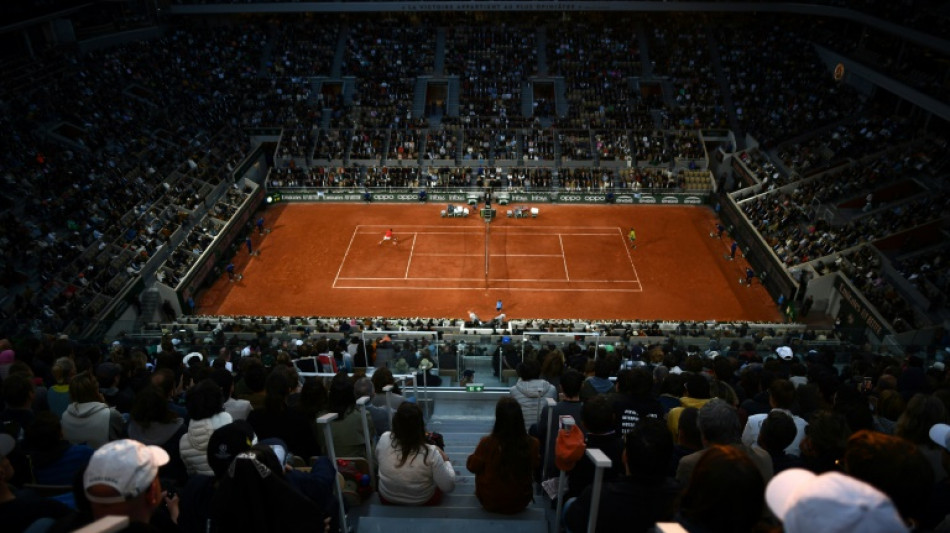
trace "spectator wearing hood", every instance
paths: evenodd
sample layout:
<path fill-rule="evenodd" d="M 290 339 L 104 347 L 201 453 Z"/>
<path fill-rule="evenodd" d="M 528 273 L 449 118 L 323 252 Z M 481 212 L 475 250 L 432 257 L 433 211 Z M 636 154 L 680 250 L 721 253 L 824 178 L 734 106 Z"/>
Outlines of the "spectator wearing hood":
<path fill-rule="evenodd" d="M 125 421 L 121 413 L 105 403 L 99 389 L 99 383 L 95 376 L 88 372 L 84 372 L 77 375 L 70 384 L 70 397 L 72 402 L 64 413 L 61 420 L 64 437 L 73 444 L 85 444 L 96 449 L 110 441 L 125 437 L 126 431 Z"/>
<path fill-rule="evenodd" d="M 557 399 L 557 389 L 550 383 L 540 378 L 540 366 L 536 359 L 527 359 L 518 365 L 517 370 L 519 378 L 518 382 L 509 389 L 510 396 L 517 401 L 522 411 L 526 430 L 538 422 L 541 411 L 546 403 L 545 398 Z"/>

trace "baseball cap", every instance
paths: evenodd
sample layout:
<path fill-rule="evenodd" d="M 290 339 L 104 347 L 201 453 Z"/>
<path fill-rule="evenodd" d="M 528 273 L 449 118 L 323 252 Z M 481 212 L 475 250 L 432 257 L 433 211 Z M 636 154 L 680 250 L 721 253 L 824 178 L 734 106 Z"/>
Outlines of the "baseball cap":
<path fill-rule="evenodd" d="M 102 504 L 119 503 L 137 497 L 147 490 L 157 476 L 159 468 L 169 462 L 169 454 L 159 446 L 149 446 L 131 439 L 122 439 L 107 443 L 94 452 L 83 476 L 83 486 L 89 501 Z M 90 495 L 87 489 L 98 484 L 111 487 L 119 492 L 119 496 L 110 496 L 106 497 Z"/>
<path fill-rule="evenodd" d="M 256 442 L 256 437 L 252 426 L 244 420 L 238 420 L 228 424 L 224 425 L 213 432 L 208 442 L 207 459 L 210 466 L 216 477 L 221 477 L 226 474 L 228 468 L 235 457 L 239 454 L 248 451 Z"/>
<path fill-rule="evenodd" d="M 777 354 L 778 354 L 780 358 L 787 361 L 793 359 L 793 352 L 791 348 L 787 346 L 781 346 L 775 350 Z"/>
<path fill-rule="evenodd" d="M 932 441 L 950 452 L 950 425 L 942 423 L 938 423 L 933 425 L 929 431 L 929 435 Z"/>
<path fill-rule="evenodd" d="M 867 483 L 837 472 L 829 472 L 819 475 L 803 469 L 794 468 L 783 471 L 771 479 L 766 489 L 766 501 L 770 509 L 782 521 L 785 533 L 820 531 L 827 533 L 860 531 L 864 533 L 891 533 L 908 531 L 896 508 L 886 495 Z"/>
<path fill-rule="evenodd" d="M 0 458 L 8 456 L 11 452 L 15 449 L 16 443 L 15 439 L 11 435 L 4 433 L 0 433 Z"/>

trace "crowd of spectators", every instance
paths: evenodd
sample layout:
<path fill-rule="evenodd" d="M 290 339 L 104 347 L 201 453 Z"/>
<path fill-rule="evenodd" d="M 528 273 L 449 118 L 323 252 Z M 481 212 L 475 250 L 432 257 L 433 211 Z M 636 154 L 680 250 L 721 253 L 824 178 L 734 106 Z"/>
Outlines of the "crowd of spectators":
<path fill-rule="evenodd" d="M 570 488 L 565 520 L 582 524 L 593 481 L 593 465 L 582 456 L 584 447 L 601 449 L 614 462 L 603 478 L 607 492 L 634 490 L 623 483 L 644 483 L 630 465 L 638 455 L 622 452 L 649 431 L 657 446 L 646 446 L 652 467 L 661 504 L 632 499 L 622 513 L 605 508 L 598 527 L 619 527 L 633 516 L 649 526 L 658 521 L 707 524 L 722 520 L 777 525 L 755 498 L 733 507 L 692 503 L 700 484 L 723 483 L 722 473 L 709 480 L 709 463 L 717 459 L 753 481 L 760 498 L 774 477 L 799 468 L 818 476 L 834 471 L 877 488 L 894 508 L 899 522 L 927 530 L 937 527 L 950 512 L 943 494 L 948 476 L 945 466 L 949 375 L 941 362 L 925 368 L 922 354 L 890 355 L 851 345 L 838 352 L 785 336 L 775 345 L 725 337 L 706 338 L 704 347 L 670 337 L 597 346 L 575 340 L 534 342 L 515 349 L 518 381 L 498 404 L 494 438 L 504 422 L 526 441 L 544 436 L 536 429 L 546 414 L 536 403 L 560 390 L 565 394 L 554 409 L 577 415 L 577 426 L 558 435 L 553 451 L 532 442 L 527 486 L 557 474 L 541 467 L 553 456 L 556 468 L 569 471 Z M 431 321 L 327 320 L 321 326 L 334 332 L 300 331 L 291 342 L 264 336 L 230 337 L 222 330 L 163 336 L 157 351 L 134 342 L 87 346 L 52 337 L 15 345 L 2 341 L 1 461 L 9 461 L 0 483 L 24 504 L 36 499 L 23 485 L 39 478 L 71 480 L 79 512 L 54 504 L 31 507 L 29 523 L 43 517 L 70 529 L 99 516 L 81 503 L 88 496 L 98 497 L 84 471 L 117 446 L 134 445 L 127 438 L 162 450 L 164 459 L 155 467 L 168 499 L 144 516 L 131 517 L 164 531 L 197 530 L 229 520 L 208 498 L 217 491 L 237 497 L 230 484 L 239 483 L 250 490 L 232 446 L 261 442 L 286 459 L 276 462 L 297 498 L 316 507 L 322 519 L 336 520 L 330 464 L 321 458 L 326 448 L 316 417 L 333 412 L 332 433 L 336 453 L 353 458 L 390 453 L 376 444 L 395 438 L 408 445 L 404 416 L 414 417 L 415 431 L 423 431 L 421 413 L 399 395 L 390 435 L 377 427 L 370 410 L 363 417 L 356 405 L 356 395 L 378 395 L 402 360 L 439 362 L 459 345 L 409 340 L 406 347 L 382 337 L 362 342 L 358 333 L 380 327 L 436 327 Z M 402 478 L 397 457 L 378 462 L 385 471 L 385 499 L 409 498 L 401 483 L 414 484 L 419 496 L 403 503 L 440 503 L 428 483 L 452 491 L 455 469 L 436 465 L 435 481 L 419 474 Z M 503 505 L 486 490 L 493 477 L 478 461 L 496 461 L 477 449 L 466 465 L 476 476 L 478 500 L 489 510 L 514 513 L 532 499 L 508 498 Z M 303 378 L 297 367 L 313 356 L 325 356 L 343 371 Z M 558 330 L 592 327 L 596 324 L 525 322 L 518 327 Z M 251 507 L 264 524 L 282 521 L 280 509 Z M 54 412 L 54 392 L 71 398 L 61 416 Z M 37 436 L 57 433 L 62 426 L 60 444 L 52 448 Z M 732 498 L 728 495 L 706 488 L 703 498 Z M 882 475 L 892 464 L 907 476 Z M 660 324 L 639 324 L 644 329 L 664 330 Z M 225 433 L 240 429 L 240 439 L 226 438 Z M 598 324 L 615 332 L 623 323 Z M 428 448 L 447 462 L 449 455 Z"/>

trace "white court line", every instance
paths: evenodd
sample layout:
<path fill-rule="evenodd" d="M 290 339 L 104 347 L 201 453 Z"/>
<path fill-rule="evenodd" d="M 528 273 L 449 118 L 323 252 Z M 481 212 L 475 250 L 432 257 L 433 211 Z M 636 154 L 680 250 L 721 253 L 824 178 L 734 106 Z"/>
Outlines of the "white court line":
<path fill-rule="evenodd" d="M 333 283 L 332 287 L 336 287 L 337 282 L 340 278 L 340 274 L 349 254 L 352 247 L 357 234 L 359 231 L 360 226 L 358 224 L 355 228 L 343 257 L 341 261 Z"/>
<path fill-rule="evenodd" d="M 532 278 L 490 278 L 489 281 L 494 282 L 513 282 L 536 283 L 565 282 L 569 280 L 564 280 Z M 434 278 L 430 277 L 414 277 L 409 279 L 416 281 L 481 281 L 485 278 L 456 278 L 438 277 Z M 639 284 L 638 280 L 614 280 L 610 279 L 592 280 L 570 280 L 570 283 L 601 283 L 624 284 Z M 341 277 L 340 280 L 381 281 L 392 281 L 405 280 L 408 278 L 396 277 Z"/>
<path fill-rule="evenodd" d="M 412 244 L 410 251 L 409 259 L 408 259 L 405 273 L 404 278 L 409 279 L 408 275 L 411 265 L 413 257 L 413 252 L 416 241 L 417 234 L 413 233 Z"/>
<path fill-rule="evenodd" d="M 546 288 L 542 289 L 527 287 L 522 288 L 506 287 L 505 291 L 528 291 L 535 292 L 539 291 L 550 292 L 598 292 L 621 293 L 641 293 L 644 289 L 630 289 L 608 288 L 604 289 L 588 288 Z M 371 286 L 350 286 L 332 287 L 339 289 L 345 289 L 364 290 L 371 289 L 394 290 L 423 290 L 484 291 L 486 287 L 461 287 L 455 286 L 433 287 L 410 287 L 388 286 Z M 483 277 L 478 281 L 484 281 Z"/>
<path fill-rule="evenodd" d="M 627 245 L 627 242 L 621 228 L 617 227 L 617 231 L 620 237 L 621 245 L 625 247 L 631 267 L 636 277 L 638 283 L 640 283 L 642 290 L 642 285 L 632 257 L 631 247 Z"/>
<path fill-rule="evenodd" d="M 483 254 L 464 254 L 460 253 L 456 254 L 450 253 L 416 253 L 417 256 L 434 257 L 483 257 Z M 490 254 L 490 257 L 562 257 L 558 254 Z"/>
<path fill-rule="evenodd" d="M 570 277 L 566 260 L 566 256 L 564 252 L 564 248 L 563 241 L 561 234 L 559 232 L 558 237 L 559 243 L 561 250 L 561 256 L 563 261 L 565 273 L 565 277 L 567 281 L 570 281 Z"/>

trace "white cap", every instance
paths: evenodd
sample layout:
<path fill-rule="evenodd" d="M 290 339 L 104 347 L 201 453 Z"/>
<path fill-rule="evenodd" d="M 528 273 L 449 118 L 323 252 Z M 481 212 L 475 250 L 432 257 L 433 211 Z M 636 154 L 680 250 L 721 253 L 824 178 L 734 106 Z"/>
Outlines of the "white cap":
<path fill-rule="evenodd" d="M 792 349 L 787 346 L 781 346 L 775 350 L 780 358 L 787 361 L 792 359 L 794 355 Z"/>
<path fill-rule="evenodd" d="M 865 482 L 837 472 L 828 472 L 818 476 L 805 469 L 793 468 L 781 472 L 768 483 L 765 496 L 768 506 L 783 523 L 785 533 L 807 533 L 818 531 L 825 533 L 848 532 L 877 533 L 895 533 L 909 531 L 889 497 Z"/>
<path fill-rule="evenodd" d="M 187 366 L 192 359 L 196 358 L 200 361 L 203 361 L 203 355 L 198 352 L 192 352 L 188 354 L 183 358 L 183 364 Z"/>
<path fill-rule="evenodd" d="M 122 439 L 109 442 L 96 450 L 92 456 L 83 476 L 83 485 L 88 501 L 105 504 L 120 503 L 134 498 L 147 491 L 157 476 L 159 468 L 169 462 L 169 454 L 159 446 L 149 446 L 131 439 Z M 118 496 L 103 497 L 90 495 L 87 489 L 99 485 L 105 485 L 118 491 Z"/>
<path fill-rule="evenodd" d="M 939 423 L 932 426 L 929 432 L 929 435 L 932 441 L 950 452 L 950 425 L 942 423 Z"/>

